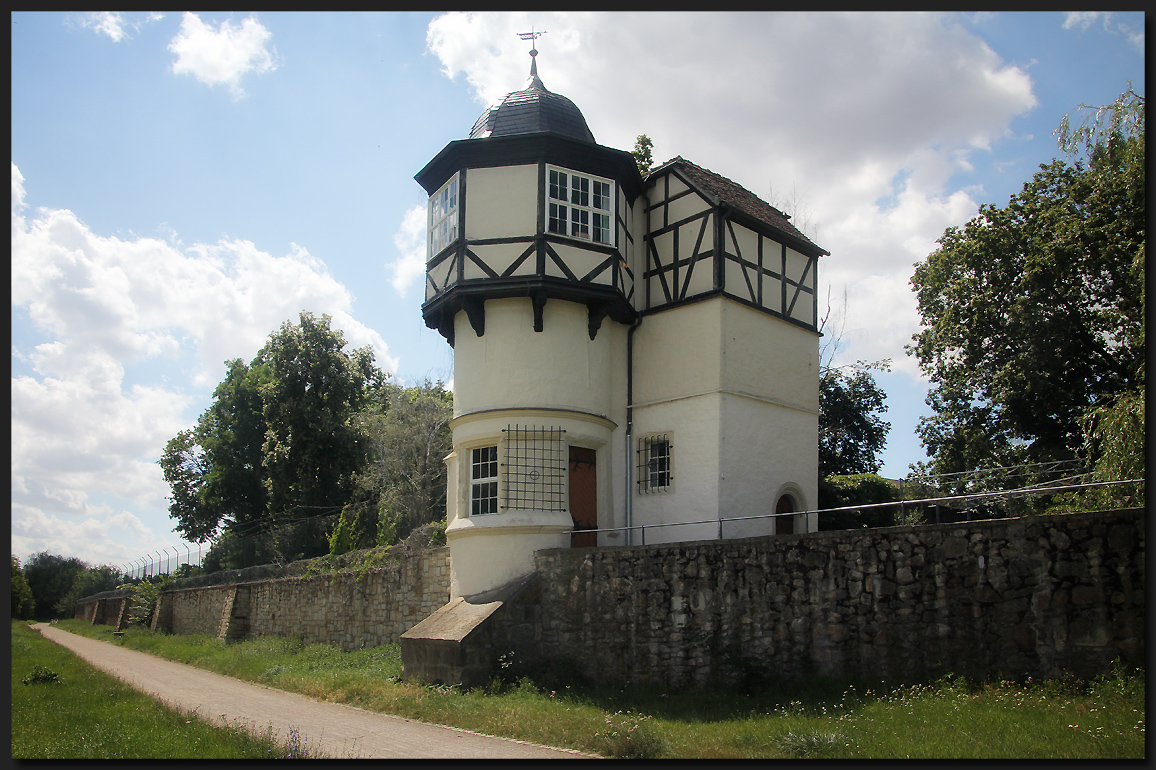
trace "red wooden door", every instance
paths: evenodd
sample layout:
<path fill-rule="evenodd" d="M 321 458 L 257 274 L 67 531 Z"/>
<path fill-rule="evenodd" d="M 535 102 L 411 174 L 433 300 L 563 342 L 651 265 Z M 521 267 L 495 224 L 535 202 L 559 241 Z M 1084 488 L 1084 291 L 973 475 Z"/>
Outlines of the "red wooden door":
<path fill-rule="evenodd" d="M 574 524 L 571 547 L 588 547 L 597 545 L 596 534 L 581 531 L 597 529 L 596 450 L 572 446 L 569 449 L 569 491 L 570 511 Z"/>

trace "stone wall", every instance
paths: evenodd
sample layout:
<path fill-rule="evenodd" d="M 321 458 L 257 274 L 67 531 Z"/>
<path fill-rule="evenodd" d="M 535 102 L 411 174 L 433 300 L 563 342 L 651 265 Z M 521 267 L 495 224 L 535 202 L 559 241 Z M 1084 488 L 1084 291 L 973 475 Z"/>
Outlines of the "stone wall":
<path fill-rule="evenodd" d="M 208 634 L 230 641 L 270 634 L 301 637 L 305 643 L 329 643 L 348 650 L 396 642 L 401 634 L 445 604 L 449 598 L 449 550 L 443 547 L 403 559 L 392 567 L 371 569 L 361 573 L 346 572 L 227 585 L 165 591 L 160 597 L 152 624 L 155 629 L 178 634 Z"/>
<path fill-rule="evenodd" d="M 606 684 L 632 682 L 674 687 L 771 676 L 789 677 L 811 672 L 886 680 L 948 672 L 979 677 L 995 675 L 1049 677 L 1069 672 L 1084 678 L 1107 672 L 1114 658 L 1142 667 L 1145 653 L 1145 529 L 1142 509 L 912 527 L 902 527 L 609 549 L 565 549 L 537 552 L 538 584 L 495 614 L 487 641 L 493 657 L 508 649 L 533 669 L 551 665 Z"/>
<path fill-rule="evenodd" d="M 92 624 L 112 625 L 117 630 L 121 630 L 128 624 L 128 614 L 132 606 L 132 597 L 131 592 L 122 590 L 104 592 L 79 600 L 73 618 Z"/>
<path fill-rule="evenodd" d="M 229 642 L 269 634 L 301 637 L 307 643 L 329 643 L 348 650 L 397 642 L 401 634 L 449 602 L 449 548 L 441 547 L 403 558 L 394 566 L 370 569 L 362 573 L 346 572 L 166 591 L 162 593 L 153 612 L 151 628 L 169 633 L 213 635 Z M 91 623 L 125 626 L 130 600 L 118 594 L 115 598 L 104 594 L 80 600 L 74 616 Z"/>

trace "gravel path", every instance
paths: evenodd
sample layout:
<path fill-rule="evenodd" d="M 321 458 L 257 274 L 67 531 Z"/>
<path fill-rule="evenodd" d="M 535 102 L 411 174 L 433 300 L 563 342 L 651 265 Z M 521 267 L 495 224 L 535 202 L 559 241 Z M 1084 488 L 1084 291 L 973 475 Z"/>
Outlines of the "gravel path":
<path fill-rule="evenodd" d="M 296 728 L 310 746 L 330 757 L 391 758 L 483 758 L 522 759 L 589 758 L 575 751 L 553 748 L 372 712 L 342 704 L 315 701 L 300 695 L 249 683 L 112 644 L 69 633 L 42 623 L 31 626 L 47 638 L 69 649 L 95 667 L 176 708 L 194 712 L 214 723 L 244 724 L 258 733 L 271 726 L 275 735 L 287 739 L 290 728 Z"/>

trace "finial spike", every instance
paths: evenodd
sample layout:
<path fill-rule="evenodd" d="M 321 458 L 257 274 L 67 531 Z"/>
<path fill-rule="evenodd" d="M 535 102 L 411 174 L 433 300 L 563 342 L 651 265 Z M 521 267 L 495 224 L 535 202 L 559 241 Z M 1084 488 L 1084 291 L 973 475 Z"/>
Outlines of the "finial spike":
<path fill-rule="evenodd" d="M 532 27 L 532 31 L 527 33 L 517 33 L 520 39 L 530 41 L 532 46 L 529 53 L 531 57 L 531 63 L 529 85 L 538 87 L 544 89 L 538 76 L 536 64 L 536 57 L 538 53 L 533 41 L 545 33 L 547 31 L 534 31 Z"/>

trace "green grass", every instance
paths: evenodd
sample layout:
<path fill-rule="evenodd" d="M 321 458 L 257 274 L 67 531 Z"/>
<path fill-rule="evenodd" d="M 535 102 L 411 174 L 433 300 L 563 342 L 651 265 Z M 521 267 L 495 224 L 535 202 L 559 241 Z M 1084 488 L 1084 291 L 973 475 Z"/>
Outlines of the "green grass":
<path fill-rule="evenodd" d="M 397 644 L 347 653 L 326 645 L 303 645 L 297 638 L 265 637 L 229 645 L 208 636 L 170 636 L 132 628 L 116 643 L 239 678 L 325 700 L 490 734 L 611 756 L 715 758 L 1144 758 L 1144 673 L 1119 671 L 1094 682 L 974 682 L 952 677 L 929 683 L 889 685 L 814 677 L 802 681 L 772 682 L 746 693 L 719 688 L 683 693 L 636 689 L 602 689 L 538 683 L 523 678 L 464 693 L 455 688 L 419 686 L 400 682 L 401 662 Z M 61 629 L 113 642 L 111 627 L 62 620 Z"/>
<path fill-rule="evenodd" d="M 11 756 L 15 759 L 180 758 L 303 758 L 310 755 L 299 735 L 291 734 L 281 741 L 268 734 L 254 736 L 237 726 L 217 727 L 193 715 L 181 713 L 95 669 L 74 654 L 44 638 L 25 623 L 12 622 Z"/>

